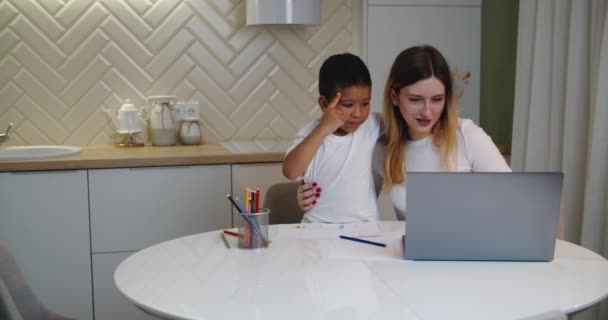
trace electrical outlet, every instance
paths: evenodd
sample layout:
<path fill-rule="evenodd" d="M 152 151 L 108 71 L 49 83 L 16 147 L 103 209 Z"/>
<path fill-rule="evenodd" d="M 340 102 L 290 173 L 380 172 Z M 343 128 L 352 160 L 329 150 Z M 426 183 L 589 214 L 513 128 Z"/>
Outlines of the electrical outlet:
<path fill-rule="evenodd" d="M 199 102 L 178 102 L 175 107 L 176 120 L 193 119 L 200 119 Z"/>

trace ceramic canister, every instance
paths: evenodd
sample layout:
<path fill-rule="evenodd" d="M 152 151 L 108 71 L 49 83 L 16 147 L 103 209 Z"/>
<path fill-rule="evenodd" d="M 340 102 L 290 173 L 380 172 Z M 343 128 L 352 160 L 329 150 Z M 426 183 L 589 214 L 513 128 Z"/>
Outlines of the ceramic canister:
<path fill-rule="evenodd" d="M 177 135 L 175 124 L 175 118 L 172 104 L 168 102 L 164 102 L 162 103 L 155 103 L 151 113 L 151 124 L 152 144 L 160 146 L 172 145 L 176 145 Z"/>
<path fill-rule="evenodd" d="M 202 133 L 201 124 L 198 119 L 186 119 L 182 122 L 179 133 L 180 137 L 183 144 L 190 145 L 200 144 L 202 140 Z"/>

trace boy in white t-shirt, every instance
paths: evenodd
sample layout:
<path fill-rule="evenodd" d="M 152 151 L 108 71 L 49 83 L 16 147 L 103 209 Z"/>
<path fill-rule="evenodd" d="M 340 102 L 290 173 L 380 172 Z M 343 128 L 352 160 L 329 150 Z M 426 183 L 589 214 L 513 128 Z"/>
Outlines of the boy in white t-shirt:
<path fill-rule="evenodd" d="M 317 197 L 322 190 L 324 198 L 319 198 L 314 207 L 304 215 L 303 222 L 344 223 L 378 220 L 378 209 L 372 174 L 372 152 L 380 133 L 380 116 L 374 113 L 370 118 L 371 78 L 368 70 L 361 58 L 348 53 L 330 56 L 322 65 L 319 74 L 319 95 L 318 102 L 323 112 L 321 119 L 312 121 L 297 134 L 294 143 L 286 155 L 283 164 L 283 174 L 290 180 L 302 178 L 316 187 Z"/>

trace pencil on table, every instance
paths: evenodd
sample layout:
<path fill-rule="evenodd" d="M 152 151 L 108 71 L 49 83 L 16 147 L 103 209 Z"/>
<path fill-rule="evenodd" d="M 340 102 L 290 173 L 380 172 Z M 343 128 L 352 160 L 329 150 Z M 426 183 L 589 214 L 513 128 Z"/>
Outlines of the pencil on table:
<path fill-rule="evenodd" d="M 223 233 L 231 236 L 237 237 L 241 237 L 243 235 L 238 234 L 238 233 L 228 230 L 223 230 Z M 272 244 L 272 240 L 268 240 L 269 245 L 271 242 Z"/>
<path fill-rule="evenodd" d="M 237 233 L 232 231 L 226 230 L 224 230 L 223 233 L 237 237 L 241 236 Z"/>
<path fill-rule="evenodd" d="M 340 234 L 339 238 L 347 240 L 349 240 L 362 243 L 378 246 L 382 247 L 386 247 L 386 244 L 372 241 L 362 239 L 358 238 L 341 235 Z"/>
<path fill-rule="evenodd" d="M 230 246 L 227 239 L 226 238 L 224 233 L 221 233 L 221 237 L 227 249 L 228 248 L 229 250 Z"/>

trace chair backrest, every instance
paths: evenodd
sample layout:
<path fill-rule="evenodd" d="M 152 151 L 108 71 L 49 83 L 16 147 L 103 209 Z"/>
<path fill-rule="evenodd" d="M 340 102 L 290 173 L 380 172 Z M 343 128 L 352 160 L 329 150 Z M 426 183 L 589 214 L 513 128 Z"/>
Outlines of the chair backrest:
<path fill-rule="evenodd" d="M 7 309 L 5 310 L 0 310 L 1 319 L 19 320 L 24 319 L 51 319 L 56 320 L 67 319 L 71 319 L 58 314 L 48 309 L 40 302 L 31 288 L 25 280 L 23 274 L 12 253 L 6 246 L 0 243 L 0 281 L 1 285 L 0 304 L 0 309 Z"/>
<path fill-rule="evenodd" d="M 304 213 L 299 207 L 297 203 L 297 190 L 300 184 L 299 182 L 289 182 L 285 183 L 280 183 L 272 185 L 268 188 L 264 197 L 264 207 L 270 209 L 269 222 L 271 224 L 281 224 L 300 223 L 304 214 Z"/>
<path fill-rule="evenodd" d="M 23 320 L 16 306 L 8 289 L 4 284 L 4 283 L 0 277 L 0 319 L 13 320 Z"/>

